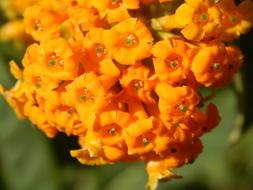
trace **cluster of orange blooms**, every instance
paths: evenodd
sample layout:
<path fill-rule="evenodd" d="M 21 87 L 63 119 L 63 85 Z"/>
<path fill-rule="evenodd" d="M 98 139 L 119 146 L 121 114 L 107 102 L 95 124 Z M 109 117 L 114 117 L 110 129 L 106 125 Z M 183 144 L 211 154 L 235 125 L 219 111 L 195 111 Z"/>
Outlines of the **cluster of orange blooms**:
<path fill-rule="evenodd" d="M 229 83 L 242 64 L 244 58 L 238 47 L 223 42 L 230 42 L 250 30 L 253 22 L 253 4 L 250 0 L 246 0 L 237 5 L 231 0 L 186 0 L 182 2 L 170 0 L 57 0 L 41 5 L 35 5 L 26 9 L 24 13 L 24 20 L 26 32 L 32 36 L 36 42 L 29 46 L 22 61 L 22 70 L 13 61 L 10 63 L 12 75 L 18 80 L 14 88 L 7 90 L 1 87 L 1 92 L 20 118 L 28 117 L 31 121 L 49 137 L 53 137 L 59 132 L 78 137 L 81 148 L 77 150 L 72 150 L 70 154 L 84 164 L 93 165 L 109 164 L 120 162 L 145 161 L 149 178 L 148 187 L 152 190 L 156 188 L 159 180 L 180 177 L 169 170 L 193 162 L 202 149 L 200 137 L 218 125 L 220 118 L 217 108 L 213 103 L 209 103 L 203 112 L 203 106 L 205 99 L 200 92 L 200 88 L 205 87 L 211 89 L 223 87 Z M 162 17 L 154 17 L 148 11 L 151 6 L 159 6 L 163 4 L 178 4 L 173 14 L 164 13 Z"/>

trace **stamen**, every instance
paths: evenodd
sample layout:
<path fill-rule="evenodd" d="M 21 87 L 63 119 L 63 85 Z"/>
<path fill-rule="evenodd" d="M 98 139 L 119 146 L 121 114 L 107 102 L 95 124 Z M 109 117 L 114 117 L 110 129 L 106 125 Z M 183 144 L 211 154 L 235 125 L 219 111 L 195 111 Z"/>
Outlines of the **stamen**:
<path fill-rule="evenodd" d="M 182 104 L 179 106 L 180 111 L 185 113 L 187 110 L 187 109 L 186 105 Z"/>
<path fill-rule="evenodd" d="M 34 22 L 34 28 L 33 26 L 34 30 L 38 31 L 42 31 L 43 29 L 41 21 L 38 19 L 37 18 Z"/>
<path fill-rule="evenodd" d="M 203 21 L 207 21 L 209 17 L 207 13 L 204 13 L 200 15 L 200 20 Z"/>
<path fill-rule="evenodd" d="M 144 87 L 144 82 L 140 80 L 136 81 L 133 85 L 133 87 L 135 91 L 139 91 L 140 89 Z"/>
<path fill-rule="evenodd" d="M 221 67 L 220 63 L 214 63 L 213 65 L 214 69 L 219 70 Z"/>
<path fill-rule="evenodd" d="M 129 34 L 123 37 L 123 43 L 125 47 L 129 48 L 136 47 L 134 46 L 138 45 L 139 41 L 138 37 L 133 33 Z"/>
<path fill-rule="evenodd" d="M 116 130 L 115 128 L 111 128 L 109 131 L 110 136 L 111 135 L 115 135 L 117 131 Z"/>
<path fill-rule="evenodd" d="M 145 145 L 145 146 L 149 144 L 149 140 L 147 138 L 143 138 L 142 143 L 143 141 L 143 145 Z"/>
<path fill-rule="evenodd" d="M 104 45 L 100 44 L 97 44 L 95 47 L 95 51 L 96 57 L 101 58 L 107 54 L 107 51 Z"/>

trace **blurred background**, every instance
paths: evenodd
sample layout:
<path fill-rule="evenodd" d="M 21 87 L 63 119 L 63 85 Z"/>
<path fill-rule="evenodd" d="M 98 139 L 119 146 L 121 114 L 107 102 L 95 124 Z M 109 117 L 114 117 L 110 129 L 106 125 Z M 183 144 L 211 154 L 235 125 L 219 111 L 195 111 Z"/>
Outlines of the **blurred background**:
<path fill-rule="evenodd" d="M 96 167 L 89 167 L 79 164 L 77 160 L 72 158 L 69 153 L 70 149 L 78 148 L 75 138 L 69 138 L 62 134 L 58 135 L 55 139 L 49 139 L 37 129 L 27 120 L 23 121 L 18 120 L 15 114 L 1 96 L 0 101 L 0 190 L 119 190 L 140 190 L 144 189 L 147 177 L 143 163 L 122 163 L 108 166 Z M 241 37 L 237 43 L 241 48 L 245 56 L 245 64 L 241 72 L 235 78 L 234 82 L 229 86 L 224 89 L 218 91 L 214 100 L 220 111 L 222 120 L 218 128 L 203 137 L 204 150 L 195 163 L 176 170 L 177 173 L 183 175 L 183 179 L 170 181 L 165 183 L 160 183 L 158 190 L 253 190 L 253 122 L 253 90 L 252 86 L 253 80 L 253 32 Z M 27 43 L 30 40 L 25 36 L 20 36 L 16 38 L 18 30 L 13 31 L 6 23 L 11 20 L 18 23 L 20 18 L 20 13 L 16 10 L 14 11 L 5 4 L 6 0 L 0 0 L 1 9 L 0 14 L 0 83 L 7 87 L 11 87 L 15 82 L 9 73 L 8 63 L 11 59 L 20 63 Z M 18 31 L 22 31 L 22 26 Z"/>

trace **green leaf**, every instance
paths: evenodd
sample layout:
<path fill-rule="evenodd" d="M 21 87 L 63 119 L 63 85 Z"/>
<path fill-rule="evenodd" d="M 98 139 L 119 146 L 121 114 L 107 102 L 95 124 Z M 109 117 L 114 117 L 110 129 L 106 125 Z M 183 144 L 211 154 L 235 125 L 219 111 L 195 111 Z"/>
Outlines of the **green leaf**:
<path fill-rule="evenodd" d="M 3 99 L 0 99 L 0 166 L 1 164 L 0 172 L 5 185 L 6 189 L 13 190 L 61 190 L 60 186 L 58 174 L 58 169 L 56 164 L 54 160 L 53 154 L 48 144 L 48 140 L 45 136 L 40 133 L 38 129 L 32 129 L 30 123 L 26 121 L 19 121 L 13 111 L 6 104 Z"/>

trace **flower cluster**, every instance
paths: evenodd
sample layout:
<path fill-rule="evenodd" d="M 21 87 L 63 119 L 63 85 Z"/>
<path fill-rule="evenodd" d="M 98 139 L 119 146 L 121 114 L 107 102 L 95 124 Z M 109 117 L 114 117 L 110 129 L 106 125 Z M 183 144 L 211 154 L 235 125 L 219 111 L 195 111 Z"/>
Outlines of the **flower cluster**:
<path fill-rule="evenodd" d="M 252 12 L 253 4 L 250 0 L 246 0 L 237 6 L 232 0 L 222 0 L 214 2 L 213 0 L 186 0 L 177 7 L 174 13 L 158 18 L 150 12 L 150 7 L 161 7 L 167 5 L 178 5 L 178 1 L 174 0 L 56 0 L 46 4 L 37 4 L 27 8 L 24 13 L 24 20 L 26 32 L 31 35 L 36 42 L 28 47 L 22 61 L 22 70 L 14 61 L 10 62 L 11 73 L 18 80 L 14 88 L 7 90 L 0 88 L 1 92 L 20 118 L 28 117 L 31 121 L 49 137 L 53 137 L 59 132 L 78 137 L 81 149 L 71 151 L 71 155 L 84 164 L 92 165 L 111 164 L 118 162 L 145 161 L 149 178 L 148 187 L 152 190 L 156 188 L 159 180 L 181 177 L 169 171 L 170 170 L 193 162 L 202 150 L 200 137 L 217 126 L 220 120 L 220 116 L 216 107 L 212 102 L 205 106 L 206 99 L 201 93 L 200 89 L 204 87 L 211 89 L 223 87 L 229 83 L 234 75 L 242 65 L 243 57 L 238 47 L 223 43 L 236 39 L 251 28 L 253 16 Z M 153 27 L 153 21 L 158 25 L 159 30 Z"/>

